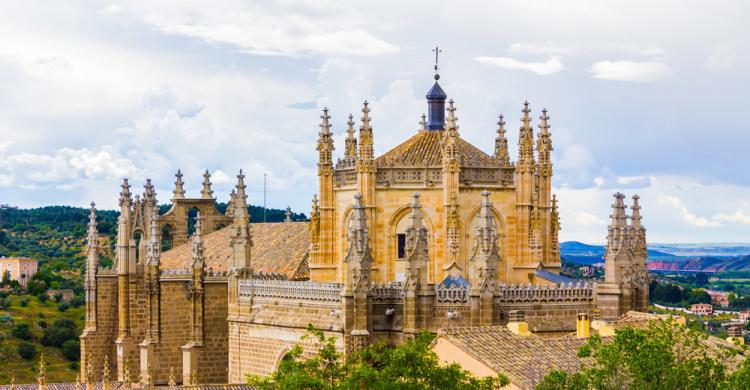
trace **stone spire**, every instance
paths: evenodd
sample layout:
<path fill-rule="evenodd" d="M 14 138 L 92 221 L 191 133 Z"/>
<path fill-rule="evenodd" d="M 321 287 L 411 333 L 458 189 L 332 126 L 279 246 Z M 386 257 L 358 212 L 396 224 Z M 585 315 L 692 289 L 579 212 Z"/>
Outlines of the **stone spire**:
<path fill-rule="evenodd" d="M 96 306 L 96 277 L 98 270 L 99 263 L 98 246 L 98 236 L 95 203 L 91 202 L 87 239 L 87 254 L 85 280 L 84 286 L 85 290 L 86 314 L 86 321 L 85 326 L 87 330 L 95 330 L 97 325 Z"/>
<path fill-rule="evenodd" d="M 503 115 L 499 116 L 497 135 L 495 141 L 494 158 L 501 162 L 502 165 L 506 166 L 510 164 L 510 161 L 508 147 L 508 141 L 506 137 L 505 123 Z"/>
<path fill-rule="evenodd" d="M 551 211 L 550 236 L 551 256 L 552 260 L 559 264 L 560 261 L 559 236 L 560 227 L 560 223 L 558 207 L 557 200 L 555 195 L 552 196 Z"/>
<path fill-rule="evenodd" d="M 543 108 L 541 117 L 539 117 L 540 121 L 540 132 L 537 138 L 537 149 L 539 168 L 539 174 L 542 176 L 552 176 L 552 172 L 551 153 L 553 149 L 551 138 L 549 131 L 550 126 L 548 122 L 550 118 L 547 114 L 547 110 Z"/>
<path fill-rule="evenodd" d="M 477 218 L 477 226 L 475 235 L 476 245 L 476 251 L 473 258 L 475 269 L 475 283 L 472 283 L 478 290 L 488 289 L 493 290 L 497 280 L 497 269 L 500 258 L 499 258 L 497 242 L 497 229 L 492 210 L 492 204 L 489 199 L 490 193 L 486 190 L 482 192 L 483 198 Z"/>
<path fill-rule="evenodd" d="M 427 127 L 426 116 L 427 115 L 423 114 L 421 115 L 421 119 L 419 122 L 419 132 L 421 133 L 427 130 L 426 125 Z"/>
<path fill-rule="evenodd" d="M 372 160 L 374 157 L 374 153 L 373 144 L 374 146 L 373 133 L 371 123 L 369 103 L 365 100 L 364 102 L 362 111 L 363 115 L 361 119 L 362 125 L 360 128 L 358 146 L 359 158 L 363 160 Z"/>
<path fill-rule="evenodd" d="M 157 206 L 156 193 L 153 185 L 152 184 L 151 179 L 146 179 L 146 183 L 144 186 L 144 204 L 155 208 Z"/>
<path fill-rule="evenodd" d="M 235 204 L 236 192 L 234 188 L 230 193 L 229 200 L 225 211 L 225 215 L 228 217 L 233 217 L 234 213 Z"/>
<path fill-rule="evenodd" d="M 420 195 L 418 192 L 413 195 L 411 222 L 405 233 L 406 237 L 406 243 L 405 247 L 407 263 L 407 278 L 406 287 L 413 290 L 427 287 L 428 281 L 428 270 L 427 268 L 429 260 L 428 253 L 428 231 L 423 222 L 422 206 L 419 201 Z"/>
<path fill-rule="evenodd" d="M 362 195 L 358 193 L 354 197 L 355 201 L 348 226 L 347 247 L 346 261 L 347 265 L 347 289 L 356 291 L 367 290 L 370 284 L 370 268 L 372 260 L 369 244 L 369 233 L 366 220 L 366 215 L 365 210 L 362 204 Z"/>
<path fill-rule="evenodd" d="M 618 192 L 614 194 L 615 201 L 612 205 L 613 212 L 610 216 L 611 221 L 608 230 L 608 241 L 605 256 L 610 252 L 613 256 L 617 254 L 627 241 L 629 233 L 629 227 L 627 223 L 626 207 L 624 203 L 625 196 L 621 193 Z"/>
<path fill-rule="evenodd" d="M 129 209 L 133 203 L 130 190 L 130 185 L 127 178 L 124 178 L 122 186 L 121 184 L 121 189 L 119 201 L 119 205 L 121 208 L 121 210 L 125 208 Z"/>
<path fill-rule="evenodd" d="M 201 193 L 201 198 L 204 199 L 213 199 L 213 192 L 211 188 L 212 182 L 211 184 L 210 178 L 211 176 L 208 170 L 206 170 L 203 175 L 204 180 L 203 181 L 203 187 Z"/>
<path fill-rule="evenodd" d="M 160 262 L 161 246 L 161 242 L 159 233 L 158 228 L 158 220 L 159 216 L 156 215 L 151 219 L 149 240 L 146 247 L 146 265 L 158 267 Z"/>
<path fill-rule="evenodd" d="M 285 222 L 292 222 L 292 213 L 290 205 L 289 207 L 288 205 L 285 211 Z"/>
<path fill-rule="evenodd" d="M 245 191 L 246 187 L 244 180 L 245 176 L 242 170 L 240 170 L 237 176 L 238 181 L 237 182 L 233 205 L 234 206 L 233 217 L 233 223 L 238 224 L 245 224 L 249 223 L 249 216 L 247 206 L 247 196 Z"/>
<path fill-rule="evenodd" d="M 314 194 L 312 204 L 310 223 L 311 242 L 314 246 L 319 244 L 320 230 L 320 211 L 319 207 L 317 194 Z"/>
<path fill-rule="evenodd" d="M 443 139 L 443 156 L 444 170 L 446 167 L 452 170 L 457 170 L 459 166 L 457 145 L 459 141 L 458 125 L 457 123 L 458 119 L 455 115 L 456 108 L 454 106 L 454 102 L 451 98 L 447 111 L 448 113 L 446 121 L 446 130 Z"/>
<path fill-rule="evenodd" d="M 631 207 L 632 212 L 631 221 L 631 227 L 635 229 L 636 228 L 642 228 L 641 220 L 642 218 L 640 214 L 641 206 L 640 208 L 639 201 L 640 197 L 636 194 L 632 196 L 633 203 Z"/>
<path fill-rule="evenodd" d="M 196 216 L 195 231 L 191 240 L 192 242 L 192 269 L 200 269 L 202 270 L 205 265 L 204 246 L 202 235 L 201 222 L 201 217 L 199 211 Z"/>
<path fill-rule="evenodd" d="M 331 174 L 333 170 L 332 159 L 332 153 L 335 148 L 330 127 L 330 117 L 328 114 L 328 109 L 324 107 L 320 125 L 321 131 L 319 137 L 318 144 L 316 149 L 319 153 L 318 169 L 319 175 L 326 174 Z"/>
<path fill-rule="evenodd" d="M 37 375 L 38 390 L 45 390 L 47 389 L 46 366 L 45 355 L 43 352 L 40 357 L 39 363 L 38 376 Z"/>
<path fill-rule="evenodd" d="M 632 197 L 633 203 L 631 207 L 632 214 L 631 219 L 631 232 L 633 253 L 643 258 L 638 260 L 641 261 L 645 264 L 647 255 L 646 238 L 646 230 L 641 223 L 642 218 L 640 213 L 641 207 L 638 202 L 640 198 L 637 194 Z"/>
<path fill-rule="evenodd" d="M 173 200 L 180 199 L 184 199 L 185 197 L 184 183 L 182 179 L 183 175 L 180 169 L 179 171 L 179 168 L 175 176 L 176 178 L 174 191 L 173 189 Z"/>
<path fill-rule="evenodd" d="M 252 242 L 247 204 L 247 196 L 245 192 L 244 176 L 241 169 L 237 177 L 238 181 L 234 198 L 234 206 L 232 227 L 233 231 L 231 239 L 232 255 L 232 264 L 231 269 L 245 269 L 250 267 Z"/>
<path fill-rule="evenodd" d="M 535 163 L 534 161 L 533 132 L 533 128 L 531 125 L 529 103 L 526 101 L 522 110 L 523 115 L 519 135 L 519 151 L 518 166 L 519 172 L 524 173 L 533 172 Z"/>
<path fill-rule="evenodd" d="M 355 123 L 353 120 L 353 116 L 351 113 L 348 118 L 347 125 L 347 136 L 345 142 L 345 157 L 350 158 L 357 158 L 357 140 L 354 127 Z"/>

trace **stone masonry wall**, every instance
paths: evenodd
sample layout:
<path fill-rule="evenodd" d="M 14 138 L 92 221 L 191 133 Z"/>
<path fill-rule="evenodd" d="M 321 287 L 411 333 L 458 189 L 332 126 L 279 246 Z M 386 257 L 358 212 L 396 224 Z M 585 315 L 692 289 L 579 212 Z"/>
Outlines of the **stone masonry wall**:
<path fill-rule="evenodd" d="M 227 282 L 210 283 L 206 282 L 205 286 L 204 337 L 205 347 L 201 352 L 198 364 L 199 378 L 202 383 L 227 383 L 228 373 L 228 330 L 227 317 L 228 313 L 227 292 Z"/>
<path fill-rule="evenodd" d="M 94 373 L 94 380 L 101 381 L 102 366 L 105 354 L 109 356 L 110 372 L 115 372 L 116 362 L 116 350 L 113 343 L 116 338 L 118 321 L 117 312 L 117 275 L 98 275 L 96 279 L 97 287 L 96 305 L 97 309 L 97 331 L 86 331 L 81 336 L 81 379 L 86 380 L 85 370 L 90 360 Z"/>

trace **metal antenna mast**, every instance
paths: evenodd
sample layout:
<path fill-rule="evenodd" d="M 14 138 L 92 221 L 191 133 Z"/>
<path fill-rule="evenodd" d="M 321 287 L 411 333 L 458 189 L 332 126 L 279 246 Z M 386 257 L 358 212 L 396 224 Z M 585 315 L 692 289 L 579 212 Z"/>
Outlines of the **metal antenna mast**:
<path fill-rule="evenodd" d="M 266 220 L 266 209 L 267 189 L 267 173 L 264 173 L 264 184 L 263 189 L 264 187 L 263 196 L 263 221 L 265 224 Z"/>

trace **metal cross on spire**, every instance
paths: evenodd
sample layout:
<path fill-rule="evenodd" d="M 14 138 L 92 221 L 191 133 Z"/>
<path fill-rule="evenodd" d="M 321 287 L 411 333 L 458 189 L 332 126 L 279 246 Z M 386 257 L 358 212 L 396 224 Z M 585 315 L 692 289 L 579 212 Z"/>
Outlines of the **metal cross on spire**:
<path fill-rule="evenodd" d="M 442 51 L 442 49 L 441 51 L 437 45 L 432 51 L 435 53 L 435 63 L 434 67 L 435 73 L 435 79 L 437 80 L 439 79 L 438 68 L 439 55 Z"/>

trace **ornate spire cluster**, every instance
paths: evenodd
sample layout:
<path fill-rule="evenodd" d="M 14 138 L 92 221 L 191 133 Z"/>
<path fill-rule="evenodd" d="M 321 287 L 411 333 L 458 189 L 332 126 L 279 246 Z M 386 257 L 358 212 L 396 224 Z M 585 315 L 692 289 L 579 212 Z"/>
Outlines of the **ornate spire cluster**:
<path fill-rule="evenodd" d="M 210 174 L 208 170 L 206 170 L 203 175 L 204 180 L 203 181 L 203 187 L 201 193 L 201 198 L 204 199 L 213 199 L 213 192 L 211 188 L 212 184 L 210 180 L 211 175 Z"/>
<path fill-rule="evenodd" d="M 369 115 L 370 111 L 369 104 L 365 99 L 362 110 L 363 115 L 361 119 L 362 123 L 359 133 L 359 151 L 358 149 L 360 159 L 371 160 L 374 158 L 374 151 L 373 147 L 374 143 L 373 138 L 373 132 L 371 124 L 371 119 Z"/>
<path fill-rule="evenodd" d="M 355 291 L 365 291 L 369 288 L 370 282 L 370 270 L 372 259 L 369 244 L 369 231 L 367 226 L 366 215 L 362 201 L 362 196 L 358 192 L 354 197 L 354 204 L 348 226 L 346 263 L 348 276 L 346 281 L 349 288 Z"/>
<path fill-rule="evenodd" d="M 252 237 L 250 232 L 247 199 L 245 191 L 246 186 L 244 182 L 245 177 L 241 169 L 237 177 L 236 193 L 233 198 L 234 211 L 232 213 L 233 218 L 232 227 L 231 245 L 233 250 L 232 257 L 232 269 L 250 268 L 251 257 Z"/>
<path fill-rule="evenodd" d="M 230 193 L 229 199 L 225 213 L 225 215 L 229 217 L 233 217 L 234 213 L 235 203 L 236 193 L 235 189 L 232 189 Z"/>
<path fill-rule="evenodd" d="M 158 229 L 158 222 L 159 216 L 155 214 L 151 220 L 149 240 L 146 246 L 146 265 L 153 266 L 159 266 L 161 250 L 161 241 Z"/>
<path fill-rule="evenodd" d="M 458 125 L 457 123 L 458 119 L 455 115 L 456 108 L 454 106 L 454 101 L 450 99 L 447 110 L 446 129 L 443 138 L 443 148 L 442 152 L 443 166 L 443 170 L 449 172 L 458 172 L 460 168 L 460 162 L 458 158 L 458 149 L 457 149 L 459 140 Z"/>
<path fill-rule="evenodd" d="M 237 176 L 237 184 L 234 192 L 233 201 L 234 209 L 232 213 L 234 224 L 245 224 L 249 223 L 249 218 L 247 200 L 247 196 L 245 191 L 246 187 L 244 180 L 245 176 L 242 170 L 240 170 Z"/>
<path fill-rule="evenodd" d="M 559 241 L 560 221 L 557 200 L 555 194 L 552 197 L 551 213 L 550 234 L 550 242 L 552 254 L 552 259 L 558 259 L 560 250 L 559 247 Z"/>
<path fill-rule="evenodd" d="M 405 248 L 407 263 L 407 269 L 406 282 L 407 288 L 416 289 L 427 287 L 428 282 L 426 268 L 429 260 L 428 253 L 428 231 L 423 222 L 423 218 L 422 207 L 419 201 L 420 195 L 418 192 L 413 195 L 411 222 L 405 233 L 406 237 L 406 243 Z"/>
<path fill-rule="evenodd" d="M 540 131 L 537 140 L 538 167 L 540 176 L 552 176 L 552 170 L 551 153 L 553 149 L 549 130 L 550 126 L 548 122 L 550 118 L 547 114 L 547 110 L 543 108 L 542 114 L 539 118 L 541 122 L 539 126 Z"/>
<path fill-rule="evenodd" d="M 319 153 L 319 162 L 318 160 L 319 175 L 329 174 L 333 174 L 332 153 L 335 148 L 330 127 L 330 117 L 328 114 L 328 109 L 324 107 L 320 125 L 321 131 L 319 137 L 317 148 L 316 148 Z"/>
<path fill-rule="evenodd" d="M 347 125 L 347 136 L 345 142 L 345 158 L 357 158 L 357 138 L 356 138 L 354 125 L 355 125 L 352 114 L 350 114 L 348 118 Z"/>
<path fill-rule="evenodd" d="M 121 189 L 119 201 L 119 207 L 123 208 L 127 207 L 129 209 L 133 203 L 130 190 L 130 185 L 127 178 L 124 178 L 122 186 L 121 184 Z"/>
<path fill-rule="evenodd" d="M 185 197 L 184 183 L 182 179 L 183 177 L 182 171 L 178 169 L 177 173 L 175 175 L 176 179 L 175 183 L 175 187 L 173 191 L 173 200 L 180 199 L 184 199 Z"/>
<path fill-rule="evenodd" d="M 624 202 L 625 196 L 619 192 L 614 194 L 615 201 L 612 205 L 613 212 L 610 216 L 610 224 L 608 228 L 608 237 L 607 252 L 615 254 L 623 250 L 631 251 L 636 253 L 645 257 L 646 253 L 646 244 L 645 229 L 642 224 L 641 219 L 639 200 L 641 198 L 637 195 L 633 195 L 632 215 L 631 219 L 632 223 L 628 224 L 628 216 L 626 212 L 627 207 Z"/>
<path fill-rule="evenodd" d="M 523 115 L 519 135 L 519 154 L 517 166 L 520 173 L 533 173 L 535 169 L 534 152 L 533 128 L 531 125 L 529 103 L 524 101 L 524 107 L 522 110 Z"/>
<path fill-rule="evenodd" d="M 201 269 L 205 266 L 204 245 L 202 236 L 201 221 L 201 217 L 199 211 L 196 216 L 195 229 L 194 235 L 192 237 L 192 269 Z"/>
<path fill-rule="evenodd" d="M 497 242 L 497 228 L 492 209 L 492 204 L 489 199 L 490 192 L 486 190 L 482 192 L 482 201 L 477 219 L 477 225 L 475 235 L 476 247 L 473 259 L 475 270 L 475 279 L 477 282 L 474 287 L 478 290 L 493 290 L 497 280 L 497 268 L 500 260 Z"/>
<path fill-rule="evenodd" d="M 154 187 L 152 184 L 151 179 L 146 179 L 146 183 L 144 186 L 144 203 L 152 208 L 157 207 L 157 203 L 156 194 Z"/>
<path fill-rule="evenodd" d="M 319 244 L 320 230 L 320 212 L 318 199 L 317 194 L 314 194 L 312 201 L 312 205 L 310 222 L 311 244 L 315 245 Z"/>
<path fill-rule="evenodd" d="M 497 123 L 498 125 L 497 135 L 495 141 L 495 147 L 493 155 L 494 158 L 501 162 L 502 165 L 506 166 L 510 166 L 510 158 L 508 148 L 508 141 L 506 137 L 505 123 L 503 115 L 500 115 Z"/>

